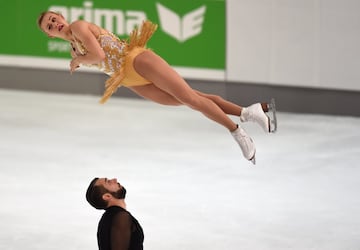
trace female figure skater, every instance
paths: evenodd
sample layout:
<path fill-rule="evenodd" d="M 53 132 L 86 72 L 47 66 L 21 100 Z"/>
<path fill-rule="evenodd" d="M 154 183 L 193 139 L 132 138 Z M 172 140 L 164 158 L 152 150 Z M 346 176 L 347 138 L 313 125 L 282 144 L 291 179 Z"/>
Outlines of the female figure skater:
<path fill-rule="evenodd" d="M 63 39 L 70 42 L 72 47 L 71 54 L 73 58 L 70 63 L 70 73 L 74 72 L 80 65 L 95 66 L 110 76 L 105 85 L 105 92 L 100 102 L 105 103 L 110 96 L 121 86 L 125 86 L 142 97 L 164 105 L 185 105 L 202 113 L 210 119 L 222 125 L 229 130 L 231 134 L 239 145 L 245 158 L 255 164 L 255 155 L 256 149 L 252 140 L 243 129 L 231 120 L 226 114 L 238 116 L 242 122 L 253 121 L 257 123 L 267 132 L 274 132 L 270 118 L 264 113 L 269 111 L 269 105 L 257 103 L 245 108 L 225 100 L 218 96 L 206 94 L 192 89 L 180 75 L 171 68 L 167 62 L 150 50 L 145 48 L 147 42 L 155 31 L 158 26 L 146 20 L 140 28 L 132 32 L 128 41 L 121 40 L 113 34 L 94 24 L 81 20 L 69 24 L 61 14 L 50 11 L 45 11 L 38 17 L 38 27 L 50 37 Z"/>

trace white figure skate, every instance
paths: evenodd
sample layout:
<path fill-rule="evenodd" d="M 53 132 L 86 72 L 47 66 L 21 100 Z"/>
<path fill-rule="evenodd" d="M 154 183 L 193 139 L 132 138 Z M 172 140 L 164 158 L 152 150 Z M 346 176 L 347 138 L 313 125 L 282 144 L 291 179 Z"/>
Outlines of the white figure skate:
<path fill-rule="evenodd" d="M 243 122 L 252 121 L 257 123 L 262 127 L 265 132 L 270 133 L 275 133 L 277 130 L 276 108 L 275 104 L 275 100 L 273 97 L 270 102 L 271 103 L 256 103 L 242 109 L 242 111 L 240 117 L 241 122 Z M 265 112 L 269 112 L 270 116 L 265 113 Z"/>
<path fill-rule="evenodd" d="M 232 135 L 240 147 L 242 151 L 243 155 L 246 159 L 250 161 L 255 165 L 256 163 L 255 156 L 256 150 L 255 145 L 252 140 L 247 134 L 241 127 L 238 127 L 235 131 L 231 132 Z"/>

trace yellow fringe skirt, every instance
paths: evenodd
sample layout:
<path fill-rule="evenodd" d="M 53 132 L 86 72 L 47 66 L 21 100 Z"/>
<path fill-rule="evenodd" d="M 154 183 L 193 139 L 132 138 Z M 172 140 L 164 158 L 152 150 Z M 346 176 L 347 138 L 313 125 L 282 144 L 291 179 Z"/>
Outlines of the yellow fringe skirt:
<path fill-rule="evenodd" d="M 146 44 L 156 30 L 158 25 L 152 23 L 149 21 L 144 21 L 140 29 L 134 29 L 130 35 L 128 44 L 124 51 L 124 60 L 119 70 L 113 73 L 110 78 L 106 81 L 105 86 L 105 90 L 103 95 L 99 103 L 105 103 L 120 86 L 128 86 L 126 87 L 144 85 L 151 83 L 150 81 L 144 78 L 137 73 L 133 66 L 133 62 L 136 56 L 147 50 Z"/>

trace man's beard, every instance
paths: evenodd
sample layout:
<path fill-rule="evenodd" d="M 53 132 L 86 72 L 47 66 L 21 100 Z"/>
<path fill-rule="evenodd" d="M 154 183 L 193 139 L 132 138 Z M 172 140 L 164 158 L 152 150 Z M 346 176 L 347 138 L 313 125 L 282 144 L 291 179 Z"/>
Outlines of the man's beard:
<path fill-rule="evenodd" d="M 120 190 L 119 188 L 119 190 L 115 192 L 111 192 L 111 193 L 115 198 L 120 199 L 125 199 L 126 193 L 126 189 L 122 186 Z"/>

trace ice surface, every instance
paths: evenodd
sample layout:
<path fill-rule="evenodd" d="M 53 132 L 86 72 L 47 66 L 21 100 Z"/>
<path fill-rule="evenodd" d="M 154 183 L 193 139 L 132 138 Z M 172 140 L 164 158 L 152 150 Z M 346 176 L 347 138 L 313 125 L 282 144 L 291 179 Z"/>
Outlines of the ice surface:
<path fill-rule="evenodd" d="M 228 131 L 207 119 L 197 112 L 184 107 L 168 107 L 141 100 L 113 98 L 105 105 L 97 104 L 100 97 L 0 90 L 0 192 L 1 196 L 0 219 L 0 249 L 52 250 L 97 249 L 96 240 L 97 223 L 102 213 L 88 206 L 83 195 L 92 177 L 116 177 L 128 190 L 127 202 L 129 211 L 142 223 L 145 234 L 145 250 L 227 249 L 260 250 L 283 250 L 287 249 L 306 250 L 360 250 L 360 169 L 360 118 L 283 113 L 278 113 L 278 133 L 267 135 L 255 124 L 242 124 L 255 141 L 257 148 L 257 165 L 253 166 L 242 157 L 240 150 Z M 279 110 L 282 103 L 277 103 Z"/>

